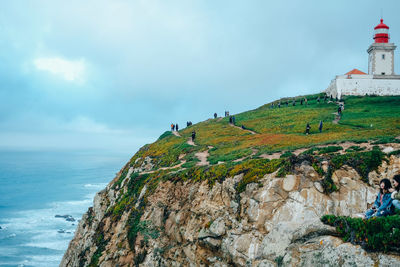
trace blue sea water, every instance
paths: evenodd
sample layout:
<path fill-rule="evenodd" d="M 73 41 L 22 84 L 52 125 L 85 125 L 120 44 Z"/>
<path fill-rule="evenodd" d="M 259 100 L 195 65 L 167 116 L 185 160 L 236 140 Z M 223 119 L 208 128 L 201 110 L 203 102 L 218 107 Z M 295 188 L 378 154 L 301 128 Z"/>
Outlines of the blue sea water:
<path fill-rule="evenodd" d="M 69 242 L 73 237 L 78 221 L 92 204 L 95 193 L 103 189 L 119 170 L 129 159 L 129 153 L 74 151 L 8 151 L 2 150 L 0 156 L 0 266 L 58 266 Z M 54 218 L 58 215 L 72 215 L 76 221 L 71 223 L 63 218 Z"/>

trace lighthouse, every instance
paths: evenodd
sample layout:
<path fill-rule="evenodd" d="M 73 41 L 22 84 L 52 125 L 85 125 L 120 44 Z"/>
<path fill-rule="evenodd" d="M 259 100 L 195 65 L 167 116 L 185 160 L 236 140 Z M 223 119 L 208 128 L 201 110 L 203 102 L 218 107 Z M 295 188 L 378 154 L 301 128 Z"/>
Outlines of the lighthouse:
<path fill-rule="evenodd" d="M 367 51 L 369 55 L 368 66 L 368 74 L 373 75 L 394 75 L 394 51 L 396 47 L 393 43 L 389 43 L 390 38 L 389 31 L 389 27 L 383 23 L 383 19 L 381 19 L 380 22 L 374 29 L 375 30 L 373 40 L 374 38 L 374 43 L 370 45 Z"/>
<path fill-rule="evenodd" d="M 356 69 L 350 71 L 343 75 L 337 75 L 331 82 L 325 93 L 329 96 L 340 98 L 344 95 L 400 95 L 400 75 L 396 75 L 394 71 L 394 60 L 396 47 L 394 43 L 390 43 L 389 27 L 381 19 L 379 24 L 374 29 L 373 42 L 367 50 L 369 56 L 368 59 L 368 74 Z"/>

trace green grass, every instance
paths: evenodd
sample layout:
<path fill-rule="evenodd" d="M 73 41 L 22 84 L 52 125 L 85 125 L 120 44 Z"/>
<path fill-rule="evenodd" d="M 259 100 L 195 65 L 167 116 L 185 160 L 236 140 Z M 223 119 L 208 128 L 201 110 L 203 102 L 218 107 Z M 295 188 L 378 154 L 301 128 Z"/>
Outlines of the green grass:
<path fill-rule="evenodd" d="M 336 227 L 336 231 L 343 239 L 345 241 L 360 245 L 364 248 L 371 251 L 399 251 L 398 244 L 400 244 L 400 216 L 398 215 L 383 217 L 376 217 L 366 220 L 359 218 L 355 218 L 331 215 L 325 215 L 320 219 L 324 223 Z"/>
<path fill-rule="evenodd" d="M 213 164 L 222 161 L 226 162 L 247 156 L 251 154 L 251 148 L 256 148 L 262 153 L 270 153 L 276 151 L 291 151 L 300 148 L 351 141 L 359 143 L 374 139 L 376 143 L 399 142 L 395 137 L 400 135 L 400 96 L 379 97 L 365 96 L 361 97 L 351 96 L 344 97 L 345 109 L 339 124 L 333 124 L 337 107 L 336 103 L 324 103 L 322 96 L 319 105 L 316 100 L 319 95 L 309 95 L 308 100 L 308 106 L 300 105 L 298 101 L 296 106 L 291 106 L 271 109 L 267 104 L 256 109 L 235 115 L 237 125 L 243 125 L 256 131 L 255 135 L 243 130 L 230 126 L 226 117 L 221 120 L 215 119 L 210 119 L 179 131 L 182 137 L 176 137 L 169 131 L 165 132 L 155 143 L 144 146 L 131 160 L 131 166 L 140 166 L 146 156 L 151 156 L 156 168 L 171 166 L 179 163 L 179 155 L 192 153 L 198 151 L 207 149 L 207 146 L 213 146 L 209 159 Z M 196 131 L 196 141 L 197 147 L 191 147 L 185 143 L 190 138 L 192 130 Z M 311 134 L 307 136 L 304 133 L 307 122 L 311 124 Z M 320 119 L 324 122 L 323 132 L 319 134 L 318 127 Z M 135 165 L 135 159 L 139 159 Z"/>

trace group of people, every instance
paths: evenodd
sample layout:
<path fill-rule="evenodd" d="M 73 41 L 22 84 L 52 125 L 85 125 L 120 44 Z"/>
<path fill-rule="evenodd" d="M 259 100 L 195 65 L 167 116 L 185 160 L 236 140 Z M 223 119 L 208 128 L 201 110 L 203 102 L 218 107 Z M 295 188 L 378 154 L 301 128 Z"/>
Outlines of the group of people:
<path fill-rule="evenodd" d="M 192 122 L 191 121 L 187 121 L 187 127 L 191 126 L 192 124 Z"/>
<path fill-rule="evenodd" d="M 225 111 L 225 116 L 224 114 L 225 117 L 229 116 L 229 111 Z"/>
<path fill-rule="evenodd" d="M 393 178 L 393 188 L 389 179 L 385 178 L 380 181 L 379 185 L 380 185 L 378 194 L 374 203 L 371 208 L 366 211 L 363 215 L 363 218 L 368 219 L 374 217 L 378 217 L 390 215 L 394 214 L 395 209 L 400 209 L 400 174 L 396 174 Z"/>
<path fill-rule="evenodd" d="M 179 127 L 177 123 L 175 124 L 172 123 L 171 126 L 171 131 L 178 131 L 179 129 Z"/>
<path fill-rule="evenodd" d="M 229 123 L 235 125 L 235 116 L 230 116 L 229 119 Z"/>
<path fill-rule="evenodd" d="M 306 129 L 305 134 L 308 135 L 310 134 L 311 127 L 309 123 L 306 124 Z M 324 121 L 320 120 L 318 128 L 320 133 L 322 133 L 323 126 L 323 122 Z"/>
<path fill-rule="evenodd" d="M 280 105 L 286 105 L 287 108 L 289 106 L 289 102 L 288 100 L 283 102 L 279 101 L 276 105 L 276 103 L 271 103 L 270 108 L 272 108 L 272 109 L 276 107 L 279 108 L 282 106 Z M 305 97 L 300 99 L 300 105 L 308 105 L 308 99 Z M 296 106 L 296 99 L 294 99 L 290 101 L 292 106 Z M 316 100 L 318 104 L 319 104 L 321 100 L 320 96 L 318 96 Z M 324 97 L 324 101 L 325 103 L 328 99 L 328 97 L 326 94 Z M 331 96 L 330 95 L 330 100 L 333 101 L 333 97 Z M 337 97 L 336 100 L 337 101 L 338 101 Z M 229 117 L 229 114 L 228 115 Z"/>

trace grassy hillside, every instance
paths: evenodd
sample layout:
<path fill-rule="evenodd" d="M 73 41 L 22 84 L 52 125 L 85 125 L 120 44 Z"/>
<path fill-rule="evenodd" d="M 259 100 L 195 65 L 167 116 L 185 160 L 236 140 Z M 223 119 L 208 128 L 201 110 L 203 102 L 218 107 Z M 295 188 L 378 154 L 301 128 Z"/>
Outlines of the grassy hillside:
<path fill-rule="evenodd" d="M 209 145 L 213 147 L 210 151 L 208 159 L 212 165 L 220 161 L 226 162 L 252 155 L 256 151 L 258 155 L 290 150 L 322 144 L 332 144 L 347 141 L 360 142 L 373 139 L 384 141 L 400 135 L 400 96 L 385 97 L 365 96 L 361 97 L 349 96 L 344 98 L 345 108 L 340 120 L 337 124 L 333 122 L 338 105 L 336 102 L 324 101 L 321 93 L 321 102 L 317 104 L 317 95 L 307 95 L 308 105 L 300 105 L 300 96 L 297 100 L 295 107 L 291 105 L 292 99 L 283 99 L 279 100 L 283 103 L 289 100 L 289 106 L 282 104 L 281 108 L 271 108 L 271 103 L 267 104 L 256 109 L 235 115 L 237 126 L 244 125 L 247 129 L 251 129 L 254 133 L 229 125 L 229 118 L 210 119 L 179 131 L 181 138 L 167 132 L 156 142 L 142 148 L 132 159 L 132 163 L 138 158 L 145 156 L 151 156 L 157 167 L 166 167 L 179 163 L 178 155 L 185 154 L 186 165 L 197 162 L 194 152 L 206 150 Z M 197 134 L 195 142 L 197 146 L 191 146 L 186 143 L 194 129 Z M 311 135 L 305 135 L 306 122 L 311 124 Z M 318 125 L 320 120 L 324 122 L 323 132 L 319 134 Z M 280 101 L 275 101 L 275 105 Z"/>

